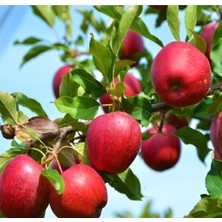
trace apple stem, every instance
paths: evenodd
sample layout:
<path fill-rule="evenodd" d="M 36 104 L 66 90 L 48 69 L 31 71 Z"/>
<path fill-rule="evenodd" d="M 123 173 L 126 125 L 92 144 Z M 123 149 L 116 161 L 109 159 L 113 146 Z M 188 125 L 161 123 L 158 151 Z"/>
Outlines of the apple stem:
<path fill-rule="evenodd" d="M 160 123 L 158 129 L 158 133 L 162 133 L 162 129 L 164 124 L 166 111 L 163 111 L 161 114 Z"/>

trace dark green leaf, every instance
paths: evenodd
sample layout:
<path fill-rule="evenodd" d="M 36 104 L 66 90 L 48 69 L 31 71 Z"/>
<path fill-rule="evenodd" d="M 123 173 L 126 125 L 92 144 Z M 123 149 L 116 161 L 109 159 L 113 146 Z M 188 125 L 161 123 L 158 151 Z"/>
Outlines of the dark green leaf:
<path fill-rule="evenodd" d="M 207 190 L 212 197 L 216 198 L 222 195 L 222 162 L 218 161 L 213 159 L 211 164 L 211 168 L 206 177 L 206 186 Z"/>
<path fill-rule="evenodd" d="M 45 45 L 37 45 L 39 46 L 35 46 L 30 49 L 25 55 L 22 60 L 22 62 L 21 66 L 23 65 L 30 60 L 45 52 L 53 48 L 50 47 Z"/>
<path fill-rule="evenodd" d="M 185 218 L 221 218 L 222 216 L 222 196 L 221 196 L 217 198 L 206 196 L 204 196 L 195 206 L 192 210 Z"/>
<path fill-rule="evenodd" d="M 121 72 L 125 73 L 129 70 L 131 65 L 135 64 L 135 62 L 131 60 L 123 59 L 125 60 L 119 60 L 115 62 L 114 73 L 114 77 L 115 77 L 121 73 L 123 73 Z"/>
<path fill-rule="evenodd" d="M 112 69 L 113 65 L 114 57 L 110 49 L 106 47 L 101 43 L 98 41 L 97 41 L 92 37 L 90 41 L 90 51 L 93 57 L 94 62 L 96 67 L 102 74 L 104 76 L 106 80 L 110 80 L 113 78 L 109 78 L 110 76 L 112 77 Z"/>
<path fill-rule="evenodd" d="M 51 27 L 55 26 L 54 25 L 54 20 L 55 16 L 53 11 L 52 8 L 46 5 L 34 5 L 33 7 L 32 5 L 33 13 L 39 17 L 44 21 Z"/>
<path fill-rule="evenodd" d="M 56 191 L 59 195 L 63 193 L 64 189 L 64 181 L 62 177 L 57 170 L 53 169 L 46 169 L 48 170 L 43 170 L 42 169 L 41 174 L 44 176 L 48 179 L 53 186 Z"/>
<path fill-rule="evenodd" d="M 204 54 L 205 54 L 207 46 L 205 40 L 199 35 L 193 31 L 190 30 L 190 33 L 192 33 L 192 37 L 191 35 L 189 42 L 192 44 Z"/>
<path fill-rule="evenodd" d="M 106 182 L 107 182 L 116 190 L 121 193 L 125 194 L 129 199 L 134 200 L 142 200 L 140 199 L 144 196 L 141 193 L 141 188 L 139 180 L 136 176 L 132 171 L 131 169 L 127 169 L 127 170 L 120 174 L 111 175 L 107 174 L 102 174 L 102 176 Z"/>
<path fill-rule="evenodd" d="M 115 55 L 117 56 L 122 45 L 123 40 L 133 21 L 139 16 L 142 11 L 141 6 L 130 6 L 123 14 L 119 22 L 119 25 L 114 38 L 113 41 L 112 49 Z"/>
<path fill-rule="evenodd" d="M 179 7 L 175 5 L 168 5 L 167 10 L 167 22 L 172 34 L 177 41 L 180 41 L 180 26 L 179 11 Z"/>
<path fill-rule="evenodd" d="M 132 97 L 123 98 L 122 102 L 125 111 L 130 114 L 136 119 L 140 122 L 143 127 L 147 127 L 148 126 L 150 122 L 149 119 L 151 115 L 151 104 L 149 100 L 141 95 L 136 95 L 138 96 Z"/>
<path fill-rule="evenodd" d="M 206 137 L 200 132 L 189 127 L 184 127 L 178 130 L 177 130 L 175 134 L 179 137 L 180 137 L 182 141 L 186 144 L 190 144 L 194 145 L 197 149 L 198 155 L 201 161 L 204 162 L 205 158 L 209 152 L 210 150 L 207 145 L 208 141 Z"/>
<path fill-rule="evenodd" d="M 28 97 L 22 93 L 13 93 L 12 96 L 14 96 L 16 100 L 16 101 L 18 104 L 23 106 L 29 109 L 33 112 L 37 114 L 39 116 L 43 117 L 47 117 L 47 115 L 43 109 L 40 103 L 34 99 Z"/>
<path fill-rule="evenodd" d="M 77 119 L 81 119 L 90 120 L 94 118 L 98 111 L 98 109 L 100 105 L 95 99 L 88 97 L 81 96 L 72 98 L 68 97 L 61 97 L 54 102 L 58 110 L 63 113 L 68 113 L 72 118 Z"/>
<path fill-rule="evenodd" d="M 85 91 L 89 94 L 94 97 L 99 97 L 103 95 L 106 91 L 105 87 L 98 81 L 89 73 L 86 70 L 82 69 L 73 69 L 75 70 L 71 71 L 72 75 L 72 80 L 74 81 L 84 88 Z"/>
<path fill-rule="evenodd" d="M 198 6 L 196 5 L 187 5 L 185 12 L 185 23 L 186 29 L 188 36 L 189 40 L 192 36 L 194 31 L 195 26 L 196 26 L 198 11 Z"/>
<path fill-rule="evenodd" d="M 26 40 L 20 41 L 16 40 L 14 43 L 15 45 L 19 44 L 20 45 L 30 45 L 35 44 L 42 41 L 43 40 L 35 37 L 29 37 L 25 39 Z"/>
<path fill-rule="evenodd" d="M 131 27 L 130 28 L 142 35 L 151 41 L 155 42 L 157 44 L 162 47 L 163 45 L 163 43 L 155 36 L 151 34 L 148 28 L 141 18 L 136 18 L 131 25 Z M 118 6 L 105 6 L 99 5 L 101 6 L 95 6 L 96 9 L 101 12 L 109 16 L 114 19 L 118 22 L 120 21 L 121 17 L 124 12 L 123 8 Z"/>
<path fill-rule="evenodd" d="M 222 53 L 222 39 L 221 37 L 218 41 L 213 47 L 210 54 L 210 57 L 213 70 L 213 73 L 221 77 L 222 77 L 222 55 L 221 57 Z"/>
<path fill-rule="evenodd" d="M 221 20 L 218 25 L 215 31 L 213 36 L 211 46 L 212 44 L 212 46 L 216 44 L 221 37 L 222 29 L 222 20 Z"/>
<path fill-rule="evenodd" d="M 10 148 L 0 155 L 0 174 L 6 165 L 10 160 L 18 155 L 23 154 L 26 152 L 26 149 L 18 148 Z"/>

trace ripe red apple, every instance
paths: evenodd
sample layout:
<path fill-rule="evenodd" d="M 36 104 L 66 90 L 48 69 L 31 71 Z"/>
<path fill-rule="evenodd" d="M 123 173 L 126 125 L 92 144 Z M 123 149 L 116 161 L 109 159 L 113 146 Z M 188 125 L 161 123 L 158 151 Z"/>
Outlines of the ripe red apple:
<path fill-rule="evenodd" d="M 56 98 L 60 97 L 59 96 L 59 88 L 62 81 L 63 76 L 67 74 L 69 71 L 73 69 L 73 65 L 67 65 L 69 64 L 65 65 L 58 69 L 55 74 L 53 80 L 53 91 Z"/>
<path fill-rule="evenodd" d="M 172 42 L 163 47 L 154 59 L 151 68 L 151 79 L 154 89 L 161 99 L 169 105 L 175 107 L 185 107 L 196 104 L 202 100 L 207 93 L 209 89 L 211 82 L 211 69 L 210 64 L 206 56 L 202 53 L 195 47 L 189 43 L 179 42 Z"/>
<path fill-rule="evenodd" d="M 52 210 L 58 218 L 83 218 L 99 217 L 101 213 L 102 208 L 106 205 L 107 201 L 107 192 L 105 184 L 103 180 L 99 174 L 95 170 L 89 166 L 81 164 L 76 164 L 71 167 L 65 171 L 61 174 L 64 180 L 65 188 L 62 194 L 58 195 L 56 191 L 52 188 L 50 195 L 50 205 Z"/>
<path fill-rule="evenodd" d="M 211 45 L 214 34 L 215 31 L 219 23 L 220 22 L 214 22 L 216 23 L 212 23 L 208 24 L 205 26 L 204 27 L 200 34 L 201 36 L 206 42 L 207 47 L 205 55 L 208 57 L 209 60 L 210 58 Z"/>
<path fill-rule="evenodd" d="M 155 134 L 148 139 L 142 141 L 141 151 L 142 157 L 146 164 L 154 170 L 159 171 L 163 171 L 168 169 L 172 167 L 178 162 L 180 155 L 181 150 L 181 146 L 179 138 L 171 134 L 175 132 L 175 130 L 174 126 L 168 125 L 164 125 L 162 129 L 162 133 L 157 133 L 156 129 L 154 127 L 148 130 L 147 132 Z"/>
<path fill-rule="evenodd" d="M 130 115 L 124 112 L 116 111 L 96 117 L 90 124 L 88 129 L 87 136 L 87 142 L 89 157 L 91 164 L 96 170 L 101 171 L 112 174 L 118 173 L 122 172 L 128 168 L 135 158 L 139 150 L 141 142 L 141 131 L 139 125 L 134 118 Z"/>
<path fill-rule="evenodd" d="M 179 129 L 183 127 L 188 126 L 189 124 L 188 120 L 185 118 L 175 114 L 171 112 L 167 112 L 165 118 L 166 123 L 170 125 L 171 125 L 177 129 Z"/>
<path fill-rule="evenodd" d="M 49 202 L 49 182 L 45 177 L 41 175 L 41 171 L 43 168 L 39 164 L 26 154 L 21 154 L 12 159 L 6 166 L 3 171 L 1 176 L 0 185 L 0 211 L 5 217 L 14 218 L 35 218 L 39 217 L 43 214 L 47 207 Z"/>
<path fill-rule="evenodd" d="M 126 73 L 125 77 L 123 82 L 126 88 L 124 91 L 124 95 L 127 96 L 134 96 L 138 94 L 142 91 L 140 83 L 138 79 L 131 73 Z M 113 102 L 111 96 L 107 93 L 100 97 L 100 101 L 102 105 L 106 104 L 110 104 L 110 106 Z M 109 107 L 107 106 L 103 106 L 103 108 L 104 112 L 108 113 L 109 109 Z M 115 85 L 119 82 L 119 78 L 117 76 L 114 80 Z"/>
<path fill-rule="evenodd" d="M 220 160 L 222 160 L 222 138 L 222 112 L 219 112 L 214 118 L 212 121 L 210 129 L 210 138 L 214 148 L 214 158 Z"/>
<path fill-rule="evenodd" d="M 132 30 L 128 30 L 127 34 L 126 34 L 124 39 L 123 42 L 120 52 L 121 52 L 121 58 L 126 59 L 132 59 L 132 57 L 136 54 L 144 51 L 145 49 L 144 43 L 142 38 L 141 35 L 136 32 L 135 32 Z"/>

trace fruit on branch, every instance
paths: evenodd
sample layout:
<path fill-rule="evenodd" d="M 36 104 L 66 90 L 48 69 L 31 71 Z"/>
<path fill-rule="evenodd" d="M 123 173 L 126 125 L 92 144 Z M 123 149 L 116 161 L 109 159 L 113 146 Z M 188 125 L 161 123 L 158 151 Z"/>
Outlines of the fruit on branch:
<path fill-rule="evenodd" d="M 214 148 L 214 158 L 220 160 L 222 160 L 222 140 L 221 142 L 222 134 L 222 112 L 219 112 L 214 118 L 212 121 L 210 129 L 210 138 Z"/>
<path fill-rule="evenodd" d="M 184 117 L 182 117 L 173 113 L 174 112 L 167 112 L 165 118 L 166 125 L 167 124 L 171 125 L 177 129 L 180 129 L 181 128 L 189 125 L 189 121 Z"/>
<path fill-rule="evenodd" d="M 210 64 L 206 56 L 202 53 L 195 47 L 189 43 L 181 42 L 172 42 L 163 47 L 154 59 L 151 68 L 151 80 L 155 91 L 162 100 L 169 105 L 175 107 L 186 107 L 195 104 L 199 102 L 204 98 L 208 91 L 211 83 L 211 69 Z"/>
<path fill-rule="evenodd" d="M 94 169 L 87 165 L 81 164 L 76 164 L 71 167 L 65 171 L 61 174 L 64 180 L 65 188 L 62 194 L 60 195 L 52 188 L 50 195 L 50 207 L 57 217 L 62 218 L 83 218 L 99 217 L 103 208 L 107 202 L 107 192 L 105 184 L 101 177 Z"/>
<path fill-rule="evenodd" d="M 3 171 L 1 175 L 0 186 L 0 211 L 5 217 L 14 218 L 35 218 L 39 217 L 43 214 L 47 207 L 49 202 L 49 182 L 45 177 L 41 175 L 41 171 L 43 167 L 30 157 L 24 153 L 13 158 L 6 166 Z"/>
<path fill-rule="evenodd" d="M 89 157 L 91 164 L 96 170 L 101 171 L 112 174 L 118 173 L 122 172 L 128 168 L 135 158 L 139 150 L 141 142 L 141 131 L 139 125 L 135 119 L 130 115 L 124 112 L 116 111 L 96 117 L 90 124 L 88 129 L 87 136 L 87 142 Z"/>
<path fill-rule="evenodd" d="M 60 97 L 59 96 L 59 88 L 62 81 L 63 76 L 67 74 L 67 73 L 73 69 L 73 65 L 69 65 L 67 64 L 63 66 L 57 70 L 54 76 L 53 81 L 53 91 L 56 98 Z"/>
<path fill-rule="evenodd" d="M 163 125 L 162 132 L 162 133 L 157 132 L 155 128 L 153 127 L 146 132 L 154 134 L 149 139 L 145 140 L 142 141 L 141 152 L 142 157 L 145 162 L 148 166 L 154 170 L 159 171 L 163 171 L 173 167 L 178 161 L 180 156 L 181 150 L 181 146 L 180 139 L 174 135 L 172 135 L 175 131 L 176 130 L 173 126 L 169 125 Z"/>
<path fill-rule="evenodd" d="M 137 95 L 142 91 L 140 83 L 138 79 L 131 73 L 126 73 L 125 77 L 123 82 L 126 88 L 123 93 L 124 93 L 125 96 L 135 96 Z M 108 104 L 112 105 L 114 101 L 113 100 L 109 94 L 110 93 L 107 93 L 100 97 L 100 101 L 102 105 L 107 104 Z M 109 111 L 109 107 L 107 106 L 103 106 L 103 111 L 107 113 Z M 114 80 L 114 84 L 116 85 L 119 81 L 119 79 L 117 76 Z"/>
<path fill-rule="evenodd" d="M 206 41 L 206 46 L 207 46 L 205 55 L 210 59 L 210 53 L 212 46 L 212 40 L 216 29 L 219 23 L 220 22 L 216 22 L 208 24 L 203 28 L 203 29 L 200 34 L 202 38 Z"/>
<path fill-rule="evenodd" d="M 145 51 L 145 48 L 143 40 L 141 35 L 136 32 L 135 32 L 132 30 L 128 30 L 128 31 L 125 36 L 123 42 L 120 52 L 121 54 L 121 58 L 124 59 L 130 59 L 135 60 L 135 57 L 134 57 L 137 53 L 141 53 L 141 52 Z"/>

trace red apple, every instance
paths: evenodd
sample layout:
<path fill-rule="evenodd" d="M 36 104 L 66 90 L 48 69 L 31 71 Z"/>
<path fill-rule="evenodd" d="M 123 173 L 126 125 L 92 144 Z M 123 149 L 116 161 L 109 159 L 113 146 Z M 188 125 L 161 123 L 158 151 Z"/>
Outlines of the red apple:
<path fill-rule="evenodd" d="M 179 138 L 171 134 L 175 132 L 175 129 L 174 127 L 170 125 L 164 125 L 162 129 L 162 133 L 157 133 L 156 129 L 154 128 L 149 129 L 148 132 L 154 134 L 149 139 L 145 140 L 142 141 L 141 151 L 142 157 L 145 162 L 148 166 L 154 170 L 159 171 L 163 171 L 173 167 L 178 161 L 180 156 L 181 148 L 181 146 Z"/>
<path fill-rule="evenodd" d="M 35 218 L 39 217 L 43 214 L 47 207 L 49 202 L 49 182 L 45 177 L 41 175 L 41 170 L 44 168 L 26 154 L 21 154 L 12 159 L 6 166 L 3 171 L 1 176 L 0 185 L 0 211 L 5 217 L 14 218 Z"/>
<path fill-rule="evenodd" d="M 65 65 L 63 66 L 57 70 L 54 76 L 53 83 L 53 91 L 56 98 L 60 97 L 59 96 L 59 88 L 62 81 L 63 76 L 67 74 L 69 71 L 73 69 L 73 65 Z"/>
<path fill-rule="evenodd" d="M 212 121 L 210 129 L 210 138 L 214 148 L 214 158 L 220 160 L 222 160 L 222 138 L 222 112 L 219 112 L 214 118 Z"/>
<path fill-rule="evenodd" d="M 134 96 L 138 94 L 142 91 L 140 83 L 138 79 L 131 73 L 126 73 L 125 78 L 124 76 L 124 81 L 123 81 L 126 88 L 124 92 L 124 95 L 127 96 Z M 100 98 L 100 101 L 102 105 L 106 104 L 110 104 L 110 106 L 113 102 L 111 96 L 107 93 Z M 103 106 L 103 109 L 107 114 L 109 110 L 109 107 L 107 106 Z M 116 85 L 119 81 L 119 79 L 117 76 L 114 80 L 114 81 Z"/>
<path fill-rule="evenodd" d="M 196 104 L 202 100 L 207 93 L 209 89 L 211 82 L 211 69 L 210 64 L 206 56 L 202 53 L 195 47 L 189 43 L 179 42 L 172 42 L 163 47 L 154 59 L 151 68 L 151 79 L 154 89 L 161 99 L 169 105 L 175 107 L 185 107 Z"/>
<path fill-rule="evenodd" d="M 124 112 L 116 111 L 96 117 L 90 124 L 88 129 L 87 136 L 87 142 L 89 157 L 91 164 L 96 170 L 101 171 L 112 174 L 124 172 L 128 168 L 135 158 L 139 150 L 141 142 L 141 131 L 139 125 L 135 119 L 130 115 Z"/>
<path fill-rule="evenodd" d="M 81 164 L 76 164 L 71 167 L 65 171 L 61 174 L 64 180 L 65 188 L 62 194 L 59 196 L 53 187 L 50 193 L 50 205 L 52 210 L 58 218 L 83 218 L 99 217 L 101 213 L 102 208 L 106 205 L 107 201 L 107 192 L 105 184 L 103 180 L 99 174 L 95 170 L 89 166 Z"/>
<path fill-rule="evenodd" d="M 206 48 L 206 53 L 205 53 L 209 60 L 210 58 L 211 45 L 214 34 L 215 31 L 219 23 L 220 22 L 214 22 L 216 23 L 211 23 L 206 25 L 201 32 L 201 34 L 200 34 L 202 38 L 206 41 L 207 49 Z"/>
<path fill-rule="evenodd" d="M 126 59 L 132 59 L 132 57 L 136 54 L 144 51 L 145 49 L 143 40 L 140 34 L 137 33 L 132 30 L 128 30 L 127 35 L 126 33 L 120 52 L 121 50 L 121 58 Z"/>
<path fill-rule="evenodd" d="M 177 129 L 179 129 L 183 127 L 188 126 L 189 124 L 188 120 L 185 118 L 175 114 L 171 112 L 167 112 L 165 118 L 166 123 L 170 125 L 171 125 Z"/>

